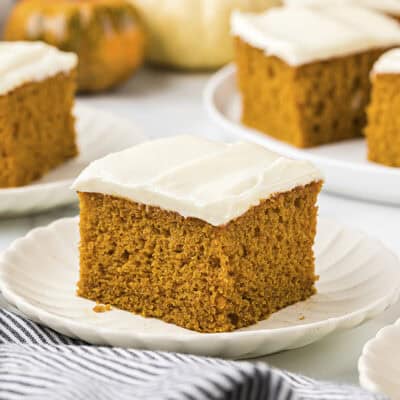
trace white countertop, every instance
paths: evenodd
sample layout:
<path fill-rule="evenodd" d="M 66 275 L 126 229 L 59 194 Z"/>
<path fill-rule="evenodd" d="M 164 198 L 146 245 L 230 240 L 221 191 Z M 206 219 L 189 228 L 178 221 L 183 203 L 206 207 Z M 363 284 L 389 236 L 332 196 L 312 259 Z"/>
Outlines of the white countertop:
<path fill-rule="evenodd" d="M 81 101 L 100 110 L 105 110 L 132 120 L 148 137 L 166 136 L 186 133 L 197 134 L 217 138 L 229 139 L 229 135 L 223 132 L 210 122 L 202 105 L 202 91 L 209 76 L 208 74 L 187 74 L 148 69 L 142 71 L 128 83 L 117 91 L 104 95 L 82 97 Z M 400 303 L 380 316 L 358 328 L 345 332 L 334 334 L 321 341 L 301 349 L 289 351 L 262 358 L 273 366 L 286 369 L 320 379 L 354 383 L 358 383 L 357 361 L 365 342 L 374 336 L 379 329 L 400 317 Z M 400 207 L 393 207 L 377 204 L 367 203 L 326 194 L 320 196 L 320 215 L 349 226 L 358 228 L 381 240 L 391 249 L 400 255 Z M 45 225 L 58 218 L 75 215 L 79 212 L 75 205 L 42 214 L 9 219 L 0 219 L 0 251 L 4 250 L 12 241 L 28 232 L 32 228 Z"/>

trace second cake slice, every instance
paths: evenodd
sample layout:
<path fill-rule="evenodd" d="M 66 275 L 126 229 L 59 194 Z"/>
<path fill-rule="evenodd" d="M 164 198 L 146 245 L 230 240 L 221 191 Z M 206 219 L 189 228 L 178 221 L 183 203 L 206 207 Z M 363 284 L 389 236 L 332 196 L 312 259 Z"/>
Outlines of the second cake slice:
<path fill-rule="evenodd" d="M 375 61 L 387 49 L 400 44 L 400 24 L 393 19 L 371 10 L 357 7 L 336 5 L 317 8 L 296 6 L 275 8 L 262 14 L 234 13 L 232 20 L 232 30 L 236 40 L 236 58 L 239 88 L 242 96 L 243 123 L 278 139 L 299 147 L 310 147 L 361 136 L 366 120 L 365 110 L 368 103 L 371 89 L 369 75 Z"/>

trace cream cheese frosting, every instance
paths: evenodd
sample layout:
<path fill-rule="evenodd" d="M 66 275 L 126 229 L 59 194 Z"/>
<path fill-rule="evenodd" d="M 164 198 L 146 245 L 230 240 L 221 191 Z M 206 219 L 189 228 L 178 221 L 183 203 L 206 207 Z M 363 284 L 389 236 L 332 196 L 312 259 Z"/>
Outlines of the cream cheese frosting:
<path fill-rule="evenodd" d="M 400 74 L 400 47 L 389 51 L 384 54 L 378 59 L 374 65 L 373 70 L 373 74 Z"/>
<path fill-rule="evenodd" d="M 394 15 L 400 15 L 400 0 L 284 0 L 284 4 L 288 5 L 292 5 L 299 6 L 297 5 L 315 6 L 319 7 L 323 6 L 332 5 L 352 5 L 356 6 L 367 7 L 386 13 Z"/>
<path fill-rule="evenodd" d="M 275 8 L 260 14 L 234 12 L 232 16 L 231 23 L 232 34 L 239 37 L 252 46 L 261 49 L 268 55 L 277 56 L 290 65 L 297 66 L 321 60 L 353 54 L 377 48 L 382 48 L 400 45 L 400 24 L 393 19 L 371 9 L 352 6 L 340 6 L 335 5 L 318 8 L 301 6 L 290 6 Z"/>
<path fill-rule="evenodd" d="M 53 47 L 40 42 L 0 42 L 0 95 L 4 95 L 22 85 L 31 82 L 41 81 L 58 74 L 58 73 L 69 72 L 77 66 L 78 60 L 77 56 L 73 53 L 69 53 L 63 52 Z"/>
<path fill-rule="evenodd" d="M 258 145 L 249 143 L 239 143 L 229 144 L 211 141 L 194 136 L 177 136 L 144 143 L 120 152 L 111 154 L 90 164 L 80 175 L 73 185 L 73 189 L 79 192 L 93 192 L 125 198 L 132 201 L 176 212 L 185 217 L 195 217 L 216 226 L 223 225 L 245 213 L 253 206 L 258 205 L 262 199 L 266 199 L 277 193 L 281 193 L 323 179 L 321 174 L 311 163 L 284 158 Z"/>

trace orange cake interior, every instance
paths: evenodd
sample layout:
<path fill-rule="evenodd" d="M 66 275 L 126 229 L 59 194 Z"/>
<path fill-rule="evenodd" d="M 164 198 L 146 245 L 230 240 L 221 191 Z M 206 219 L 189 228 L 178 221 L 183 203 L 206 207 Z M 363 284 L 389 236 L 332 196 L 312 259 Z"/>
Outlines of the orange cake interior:
<path fill-rule="evenodd" d="M 369 102 L 371 86 L 369 76 L 373 64 L 385 50 L 374 50 L 331 60 L 312 63 L 295 68 L 274 56 L 265 56 L 262 51 L 251 46 L 237 38 L 236 43 L 236 61 L 238 68 L 238 82 L 242 95 L 242 121 L 245 125 L 267 133 L 271 136 L 301 148 L 311 147 L 361 136 L 366 122 L 366 107 Z"/>
<path fill-rule="evenodd" d="M 365 130 L 368 148 L 368 156 L 369 160 L 388 166 L 396 167 L 400 167 L 400 49 L 395 49 L 383 55 L 377 63 L 371 78 L 373 87 L 371 103 L 368 108 L 368 124 Z"/>

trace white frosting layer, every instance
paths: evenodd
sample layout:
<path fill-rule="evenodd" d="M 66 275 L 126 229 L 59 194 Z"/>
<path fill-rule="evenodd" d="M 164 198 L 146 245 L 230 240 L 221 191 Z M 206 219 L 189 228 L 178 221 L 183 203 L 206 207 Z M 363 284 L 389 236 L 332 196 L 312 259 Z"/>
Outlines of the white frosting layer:
<path fill-rule="evenodd" d="M 329 6 L 318 8 L 299 6 L 274 8 L 262 14 L 256 14 L 235 12 L 232 17 L 231 23 L 233 35 L 237 36 L 254 47 L 264 50 L 266 54 L 277 56 L 290 65 L 296 66 L 321 60 L 353 54 L 371 49 L 400 45 L 400 24 L 393 19 L 370 9 L 350 6 Z"/>
<path fill-rule="evenodd" d="M 144 143 L 118 153 L 114 153 L 92 163 L 82 172 L 73 185 L 73 189 L 82 192 L 90 192 L 106 194 L 125 198 L 140 203 L 174 211 L 185 217 L 195 217 L 216 226 L 223 225 L 245 213 L 250 208 L 259 204 L 260 200 L 268 198 L 274 194 L 288 191 L 294 188 L 322 179 L 321 173 L 309 162 L 286 159 L 256 144 L 244 143 L 228 144 L 210 141 L 193 136 L 178 136 Z"/>
<path fill-rule="evenodd" d="M 374 65 L 373 70 L 373 74 L 400 74 L 400 49 L 398 48 L 389 51 L 382 55 L 377 61 Z"/>
<path fill-rule="evenodd" d="M 284 0 L 284 4 L 288 5 L 292 5 L 299 6 L 297 5 L 315 6 L 320 7 L 330 5 L 351 5 L 358 6 L 367 7 L 386 13 L 394 15 L 400 15 L 400 0 Z"/>
<path fill-rule="evenodd" d="M 77 56 L 72 53 L 62 52 L 55 48 L 40 42 L 0 42 L 0 95 L 4 95 L 18 87 L 24 84 L 35 81 L 41 81 L 58 74 L 62 72 L 69 72 L 77 66 L 78 60 Z"/>

